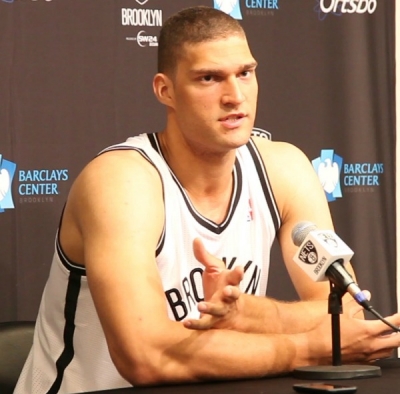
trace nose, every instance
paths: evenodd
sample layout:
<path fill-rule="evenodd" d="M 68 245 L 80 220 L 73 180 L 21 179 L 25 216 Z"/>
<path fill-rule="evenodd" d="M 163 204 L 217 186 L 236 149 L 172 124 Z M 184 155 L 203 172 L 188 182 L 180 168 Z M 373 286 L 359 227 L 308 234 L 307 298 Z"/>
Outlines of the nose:
<path fill-rule="evenodd" d="M 227 105 L 236 106 L 242 103 L 246 99 L 242 91 L 240 80 L 236 76 L 226 80 L 224 84 L 222 96 L 222 104 Z"/>

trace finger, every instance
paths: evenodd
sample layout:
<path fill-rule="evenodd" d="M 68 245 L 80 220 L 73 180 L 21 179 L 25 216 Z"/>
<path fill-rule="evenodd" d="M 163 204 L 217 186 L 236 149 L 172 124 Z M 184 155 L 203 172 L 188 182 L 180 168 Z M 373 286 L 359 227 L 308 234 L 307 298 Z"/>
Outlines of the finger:
<path fill-rule="evenodd" d="M 227 277 L 227 283 L 234 286 L 238 286 L 243 278 L 244 274 L 244 267 L 242 266 L 237 266 L 228 272 Z"/>
<path fill-rule="evenodd" d="M 231 303 L 237 301 L 239 298 L 241 294 L 241 293 L 240 289 L 236 286 L 227 286 L 223 289 L 222 294 L 222 301 L 227 303 Z"/>
<path fill-rule="evenodd" d="M 378 336 L 391 336 L 390 333 L 391 330 L 393 334 L 398 334 L 398 332 L 394 331 L 390 326 L 381 320 L 379 319 L 375 319 L 377 320 L 372 320 L 368 321 L 368 323 L 373 330 L 373 332 L 370 332 Z M 386 317 L 384 317 L 385 321 L 391 324 L 395 327 L 399 328 L 400 322 L 400 314 L 396 314 Z M 400 335 L 398 335 L 398 336 L 400 340 Z"/>
<path fill-rule="evenodd" d="M 196 258 L 200 263 L 204 265 L 206 270 L 210 273 L 215 272 L 219 272 L 225 268 L 223 261 L 218 259 L 206 250 L 202 241 L 200 238 L 195 238 L 193 242 L 193 251 Z"/>
<path fill-rule="evenodd" d="M 388 358 L 393 356 L 394 350 L 393 348 L 388 348 L 390 349 L 383 349 L 379 351 L 375 352 L 367 357 L 367 361 L 375 361 L 381 359 Z"/>
<path fill-rule="evenodd" d="M 363 290 L 362 292 L 366 297 L 368 300 L 371 300 L 371 295 L 370 291 L 367 290 Z"/>
<path fill-rule="evenodd" d="M 397 334 L 399 340 L 400 336 L 398 331 L 394 331 L 390 326 L 380 320 L 376 320 L 378 335 L 383 336 L 391 336 L 392 333 L 393 334 Z M 400 322 L 400 317 L 399 313 L 388 317 L 385 317 L 385 320 L 394 326 L 399 330 Z M 390 335 L 390 331 L 392 331 L 392 332 Z"/>
<path fill-rule="evenodd" d="M 203 314 L 207 314 L 216 317 L 222 317 L 226 315 L 227 311 L 227 307 L 225 303 L 202 302 L 198 304 L 198 310 Z"/>
<path fill-rule="evenodd" d="M 396 334 L 394 334 L 392 338 L 381 338 L 377 339 L 373 345 L 376 349 L 371 351 L 367 358 L 369 361 L 382 358 L 386 358 L 392 356 L 394 352 L 400 345 L 399 335 L 396 339 Z"/>
<path fill-rule="evenodd" d="M 205 315 L 198 319 L 189 319 L 184 321 L 183 323 L 184 327 L 189 329 L 196 330 L 206 330 L 212 328 L 215 321 L 215 320 L 216 319 L 209 315 Z"/>
<path fill-rule="evenodd" d="M 197 309 L 202 313 L 210 314 L 214 316 L 218 316 L 222 317 L 225 316 L 228 311 L 229 306 L 237 301 L 241 294 L 241 290 L 234 286 L 226 286 L 223 290 L 221 296 L 217 302 L 209 301 L 203 301 L 198 304 Z"/>

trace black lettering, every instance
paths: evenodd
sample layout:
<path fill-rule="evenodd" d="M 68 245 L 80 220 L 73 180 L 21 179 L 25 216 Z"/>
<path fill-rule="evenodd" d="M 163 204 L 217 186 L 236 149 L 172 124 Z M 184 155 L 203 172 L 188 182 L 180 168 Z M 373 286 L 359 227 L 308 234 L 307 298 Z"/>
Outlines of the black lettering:
<path fill-rule="evenodd" d="M 248 268 L 249 269 L 253 262 L 252 260 L 249 260 L 244 267 L 244 272 L 247 272 Z"/>
<path fill-rule="evenodd" d="M 180 321 L 182 320 L 187 316 L 188 312 L 187 308 L 178 290 L 179 289 L 174 288 L 165 292 L 165 294 L 176 321 Z M 181 314 L 180 315 L 178 310 L 180 310 Z"/>
<path fill-rule="evenodd" d="M 230 269 L 231 269 L 234 264 L 236 260 L 236 257 L 232 258 L 229 263 L 228 265 L 227 262 L 227 258 L 225 257 L 223 257 L 222 260 L 227 268 Z"/>
<path fill-rule="evenodd" d="M 261 274 L 261 270 L 256 266 L 255 265 L 254 270 L 252 276 L 248 285 L 245 291 L 245 293 L 249 294 L 249 290 L 251 289 L 250 294 L 254 294 L 253 295 L 256 293 L 260 278 Z"/>
<path fill-rule="evenodd" d="M 204 271 L 200 268 L 194 268 L 190 273 L 190 280 L 193 291 L 193 295 L 196 301 L 199 302 L 203 301 L 204 300 L 204 296 L 202 297 L 199 296 L 197 289 L 196 282 L 195 277 L 194 279 L 195 274 L 200 274 L 200 280 L 197 282 L 202 284 L 202 280 L 201 280 L 203 272 Z"/>
<path fill-rule="evenodd" d="M 195 302 L 192 295 L 191 296 L 190 287 L 191 287 L 188 279 L 186 278 L 184 278 L 182 282 L 182 286 L 184 290 L 186 296 L 187 302 L 187 304 L 190 310 L 192 310 L 191 303 L 192 301 L 194 306 L 195 306 Z"/>

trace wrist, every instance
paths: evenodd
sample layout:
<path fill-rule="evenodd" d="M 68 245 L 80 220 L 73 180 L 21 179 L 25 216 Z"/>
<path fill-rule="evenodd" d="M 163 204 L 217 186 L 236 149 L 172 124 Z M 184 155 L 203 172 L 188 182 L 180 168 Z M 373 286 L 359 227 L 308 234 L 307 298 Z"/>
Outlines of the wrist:
<path fill-rule="evenodd" d="M 330 336 L 317 330 L 311 330 L 306 332 L 292 335 L 295 344 L 296 354 L 293 360 L 292 367 L 294 369 L 302 366 L 325 365 L 329 364 L 331 362 L 332 354 L 332 350 Z"/>
<path fill-rule="evenodd" d="M 314 364 L 310 350 L 308 335 L 308 333 L 301 333 L 299 334 L 294 334 L 290 336 L 294 344 L 295 351 L 295 355 L 292 360 L 291 367 L 291 371 L 299 367 L 314 365 Z"/>

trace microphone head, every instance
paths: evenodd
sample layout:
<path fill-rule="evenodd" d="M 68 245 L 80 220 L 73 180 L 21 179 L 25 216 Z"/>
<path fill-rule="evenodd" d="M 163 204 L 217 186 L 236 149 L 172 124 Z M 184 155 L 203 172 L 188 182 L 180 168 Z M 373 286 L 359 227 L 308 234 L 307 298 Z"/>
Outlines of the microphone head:
<path fill-rule="evenodd" d="M 314 223 L 308 222 L 300 222 L 292 229 L 292 239 L 294 244 L 299 248 L 292 260 L 315 282 L 328 280 L 326 273 L 329 267 L 334 263 L 340 261 L 349 261 L 353 255 L 353 251 L 335 234 L 333 230 L 320 230 Z"/>
<path fill-rule="evenodd" d="M 308 234 L 312 231 L 317 230 L 317 226 L 314 223 L 306 221 L 302 221 L 297 224 L 293 229 L 291 235 L 293 243 L 297 246 L 300 246 L 303 242 Z"/>

